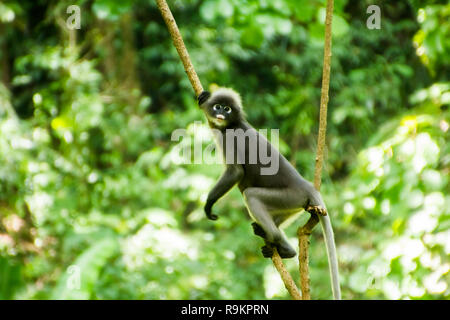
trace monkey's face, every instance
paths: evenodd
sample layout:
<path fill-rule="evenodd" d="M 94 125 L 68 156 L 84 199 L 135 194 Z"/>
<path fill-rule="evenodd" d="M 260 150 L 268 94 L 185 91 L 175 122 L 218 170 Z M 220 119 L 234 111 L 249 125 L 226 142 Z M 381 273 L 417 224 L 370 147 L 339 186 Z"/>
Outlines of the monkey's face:
<path fill-rule="evenodd" d="M 217 100 L 210 103 L 208 103 L 205 109 L 205 112 L 209 122 L 211 122 L 216 128 L 221 129 L 228 128 L 238 121 L 239 117 L 239 110 L 228 101 Z"/>
<path fill-rule="evenodd" d="M 231 89 L 227 88 L 220 88 L 211 94 L 207 91 L 203 91 L 198 97 L 198 101 L 205 114 L 210 125 L 215 128 L 221 130 L 238 126 L 241 122 L 245 120 L 245 115 L 242 110 L 241 103 L 241 99 L 238 93 Z"/>

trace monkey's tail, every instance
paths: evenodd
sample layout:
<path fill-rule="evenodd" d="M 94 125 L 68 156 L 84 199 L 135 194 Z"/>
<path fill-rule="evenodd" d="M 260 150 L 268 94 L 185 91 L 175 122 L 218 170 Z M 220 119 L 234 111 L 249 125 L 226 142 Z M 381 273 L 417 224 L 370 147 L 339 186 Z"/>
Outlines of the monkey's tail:
<path fill-rule="evenodd" d="M 328 257 L 331 280 L 331 284 L 332 288 L 333 296 L 335 300 L 341 300 L 341 295 L 339 279 L 338 263 L 335 243 L 333 230 L 332 227 L 329 215 L 328 214 L 324 216 L 319 215 L 319 217 L 323 232 L 324 236 L 327 253 Z"/>

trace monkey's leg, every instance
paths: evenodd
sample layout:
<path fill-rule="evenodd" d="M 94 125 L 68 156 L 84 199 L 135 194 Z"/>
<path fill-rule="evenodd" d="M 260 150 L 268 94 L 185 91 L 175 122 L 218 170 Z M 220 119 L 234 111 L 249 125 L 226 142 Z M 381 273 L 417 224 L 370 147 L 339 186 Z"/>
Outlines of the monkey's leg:
<path fill-rule="evenodd" d="M 265 241 L 266 235 L 266 234 L 262 227 L 258 224 L 255 222 L 254 222 L 251 224 L 253 228 L 254 234 L 263 238 L 265 242 L 265 245 L 262 247 L 261 248 L 262 253 L 265 258 L 271 258 L 273 255 L 274 251 L 274 247 L 266 240 Z"/>
<path fill-rule="evenodd" d="M 265 232 L 260 225 L 259 225 L 255 222 L 254 222 L 251 224 L 253 228 L 254 234 L 263 238 L 267 237 L 266 236 Z"/>
<path fill-rule="evenodd" d="M 325 205 L 321 196 L 320 192 L 316 190 L 314 186 L 309 182 L 305 180 L 302 183 L 301 189 L 306 191 L 307 196 L 308 198 L 307 202 L 305 206 L 305 210 L 313 214 L 321 215 L 323 216 L 327 215 L 327 211 Z"/>
<path fill-rule="evenodd" d="M 262 248 L 261 246 L 261 250 L 263 257 L 267 258 L 271 258 L 273 256 L 274 252 L 274 246 L 270 244 L 266 241 L 265 240 L 265 244 Z M 284 258 L 283 256 L 282 258 Z"/>
<path fill-rule="evenodd" d="M 299 201 L 299 194 L 297 193 L 295 198 L 293 197 L 294 193 L 287 190 L 263 188 L 247 188 L 243 193 L 246 205 L 251 216 L 257 223 L 253 226 L 255 233 L 260 236 L 264 235 L 266 244 L 262 249 L 264 257 L 269 257 L 273 254 L 273 250 L 272 246 L 276 246 L 279 253 L 282 258 L 290 258 L 295 256 L 296 252 L 290 245 L 284 235 L 279 229 L 274 220 L 275 214 L 277 217 L 283 214 L 289 215 L 299 210 L 303 207 Z"/>

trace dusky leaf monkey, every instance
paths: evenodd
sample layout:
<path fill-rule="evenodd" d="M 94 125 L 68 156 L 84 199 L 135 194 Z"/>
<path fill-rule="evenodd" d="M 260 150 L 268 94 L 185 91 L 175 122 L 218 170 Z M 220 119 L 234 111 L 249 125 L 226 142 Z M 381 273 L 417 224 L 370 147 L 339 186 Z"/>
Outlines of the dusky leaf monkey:
<path fill-rule="evenodd" d="M 211 212 L 213 205 L 234 186 L 238 185 L 246 206 L 251 217 L 254 221 L 252 225 L 254 233 L 264 239 L 265 245 L 261 248 L 263 256 L 267 258 L 271 258 L 275 247 L 282 258 L 293 258 L 296 253 L 279 227 L 286 219 L 303 209 L 319 216 L 324 234 L 331 274 L 333 292 L 335 299 L 340 299 L 337 258 L 332 227 L 325 205 L 320 194 L 309 181 L 305 180 L 283 155 L 261 134 L 248 123 L 242 108 L 241 98 L 238 93 L 231 89 L 225 88 L 220 88 L 212 93 L 204 91 L 198 96 L 198 103 L 205 114 L 209 125 L 213 130 L 217 144 L 222 153 L 226 168 L 216 184 L 209 193 L 204 209 L 207 217 L 212 220 L 217 220 L 218 216 Z"/>

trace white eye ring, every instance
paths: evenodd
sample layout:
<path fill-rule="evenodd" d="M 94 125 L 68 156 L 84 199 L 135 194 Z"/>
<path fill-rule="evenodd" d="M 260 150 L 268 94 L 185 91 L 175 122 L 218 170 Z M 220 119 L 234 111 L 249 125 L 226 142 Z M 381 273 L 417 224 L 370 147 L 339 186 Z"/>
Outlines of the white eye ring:
<path fill-rule="evenodd" d="M 222 107 L 221 106 L 220 104 L 216 104 L 213 106 L 213 110 L 217 111 L 218 110 Z"/>
<path fill-rule="evenodd" d="M 232 109 L 228 106 L 225 106 L 224 109 L 225 112 L 230 113 L 231 113 Z"/>

